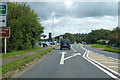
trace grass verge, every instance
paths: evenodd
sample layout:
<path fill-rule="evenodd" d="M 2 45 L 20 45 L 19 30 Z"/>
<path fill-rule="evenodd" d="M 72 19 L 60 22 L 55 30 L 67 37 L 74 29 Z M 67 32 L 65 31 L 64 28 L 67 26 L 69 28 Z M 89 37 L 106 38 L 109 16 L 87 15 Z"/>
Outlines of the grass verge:
<path fill-rule="evenodd" d="M 90 47 L 97 48 L 103 48 L 104 51 L 115 52 L 116 53 L 120 53 L 120 49 L 116 49 L 111 47 L 111 46 L 106 45 L 94 44 L 88 44 L 92 46 Z"/>
<path fill-rule="evenodd" d="M 90 47 L 97 48 L 107 48 L 107 45 L 103 45 L 97 44 L 88 44 L 92 46 Z"/>
<path fill-rule="evenodd" d="M 39 59 L 41 56 L 42 55 L 49 52 L 53 50 L 53 48 L 49 48 L 47 49 L 42 51 L 35 54 L 31 55 L 25 57 L 12 62 L 4 65 L 2 65 L 2 75 L 3 75 L 10 71 L 19 69 L 20 68 L 26 64 L 33 61 L 35 59 Z"/>
<path fill-rule="evenodd" d="M 16 56 L 27 53 L 35 51 L 41 49 L 46 48 L 44 47 L 37 47 L 33 48 L 29 50 L 22 50 L 10 52 L 5 55 L 3 52 L 0 56 L 2 56 L 3 59 L 6 58 L 14 56 Z"/>
<path fill-rule="evenodd" d="M 111 52 L 120 53 L 120 49 L 116 49 L 110 48 L 106 48 L 102 50 Z"/>

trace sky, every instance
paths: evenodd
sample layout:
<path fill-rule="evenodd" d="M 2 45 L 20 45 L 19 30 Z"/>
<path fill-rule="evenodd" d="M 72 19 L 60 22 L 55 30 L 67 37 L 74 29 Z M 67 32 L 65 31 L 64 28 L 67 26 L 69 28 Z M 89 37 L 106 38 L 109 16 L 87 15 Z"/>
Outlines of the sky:
<path fill-rule="evenodd" d="M 71 34 L 80 33 L 88 33 L 92 31 L 90 30 L 102 29 L 106 29 L 111 30 L 116 27 L 118 26 L 118 3 L 116 2 L 80 2 L 67 1 L 63 2 L 28 2 L 28 3 L 31 7 L 31 9 L 35 11 L 38 15 L 40 19 L 40 23 L 44 26 L 44 33 L 42 33 L 48 36 L 45 38 L 49 38 L 48 37 L 49 32 L 52 32 L 54 37 L 55 36 L 61 35 L 65 33 L 73 33 Z"/>

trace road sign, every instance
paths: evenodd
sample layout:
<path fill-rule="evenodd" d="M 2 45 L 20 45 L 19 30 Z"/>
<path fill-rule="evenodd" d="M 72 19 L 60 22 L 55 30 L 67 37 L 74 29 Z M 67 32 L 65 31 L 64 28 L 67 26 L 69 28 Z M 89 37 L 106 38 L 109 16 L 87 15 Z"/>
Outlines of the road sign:
<path fill-rule="evenodd" d="M 10 36 L 10 28 L 8 27 L 0 27 L 0 38 L 5 38 L 3 37 L 9 38 Z"/>
<path fill-rule="evenodd" d="M 0 16 L 0 27 L 6 27 L 6 16 Z"/>
<path fill-rule="evenodd" d="M 0 5 L 0 15 L 6 15 L 7 13 L 7 5 L 6 4 L 4 5 Z"/>

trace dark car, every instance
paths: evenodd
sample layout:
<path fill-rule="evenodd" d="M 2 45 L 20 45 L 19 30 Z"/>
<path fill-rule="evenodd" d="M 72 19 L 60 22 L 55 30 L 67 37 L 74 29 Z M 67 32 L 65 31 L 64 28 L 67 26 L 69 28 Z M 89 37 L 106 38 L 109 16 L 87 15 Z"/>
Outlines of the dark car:
<path fill-rule="evenodd" d="M 60 43 L 60 50 L 62 50 L 64 48 L 68 48 L 70 51 L 70 40 L 68 39 L 62 39 Z"/>

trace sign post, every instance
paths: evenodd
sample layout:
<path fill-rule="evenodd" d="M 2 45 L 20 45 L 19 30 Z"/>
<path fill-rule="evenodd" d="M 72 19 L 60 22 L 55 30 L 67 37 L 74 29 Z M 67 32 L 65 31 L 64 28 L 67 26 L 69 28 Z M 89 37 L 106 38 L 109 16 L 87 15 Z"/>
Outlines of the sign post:
<path fill-rule="evenodd" d="M 6 36 L 5 38 L 5 52 L 4 52 L 6 56 Z"/>
<path fill-rule="evenodd" d="M 6 54 L 6 38 L 9 38 L 10 34 L 10 30 L 9 32 L 10 28 L 7 28 L 7 24 L 6 26 L 7 22 L 7 2 L 2 2 L 2 4 L 0 4 L 0 38 L 5 38 L 5 45 L 4 49 L 5 47 L 4 51 L 5 49 L 4 53 Z"/>

